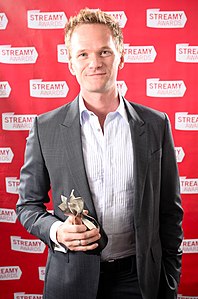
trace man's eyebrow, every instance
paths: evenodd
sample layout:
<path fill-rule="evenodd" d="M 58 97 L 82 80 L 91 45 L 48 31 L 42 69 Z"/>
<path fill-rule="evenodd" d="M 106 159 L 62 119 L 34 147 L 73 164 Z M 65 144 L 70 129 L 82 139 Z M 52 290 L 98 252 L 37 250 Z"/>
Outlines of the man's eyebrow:
<path fill-rule="evenodd" d="M 108 46 L 104 46 L 101 48 L 99 49 L 102 50 L 106 49 L 110 50 L 112 49 Z"/>
<path fill-rule="evenodd" d="M 78 53 L 86 52 L 88 50 L 86 49 L 80 49 L 75 53 L 79 54 Z"/>
<path fill-rule="evenodd" d="M 88 49 L 81 49 L 77 50 L 76 54 L 77 53 L 78 54 L 84 52 L 90 51 L 90 49 L 86 48 Z M 96 50 L 99 51 L 106 49 L 110 50 L 112 49 L 108 46 L 104 46 Z"/>

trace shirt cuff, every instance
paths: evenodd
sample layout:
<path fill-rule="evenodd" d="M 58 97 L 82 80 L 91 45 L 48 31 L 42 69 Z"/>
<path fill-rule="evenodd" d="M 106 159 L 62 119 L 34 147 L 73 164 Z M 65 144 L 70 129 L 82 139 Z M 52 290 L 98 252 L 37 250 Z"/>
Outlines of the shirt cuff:
<path fill-rule="evenodd" d="M 63 222 L 59 221 L 57 221 L 53 223 L 50 229 L 50 238 L 54 244 L 54 250 L 66 253 L 66 249 L 58 243 L 56 236 L 57 230 L 59 226 L 63 224 Z"/>

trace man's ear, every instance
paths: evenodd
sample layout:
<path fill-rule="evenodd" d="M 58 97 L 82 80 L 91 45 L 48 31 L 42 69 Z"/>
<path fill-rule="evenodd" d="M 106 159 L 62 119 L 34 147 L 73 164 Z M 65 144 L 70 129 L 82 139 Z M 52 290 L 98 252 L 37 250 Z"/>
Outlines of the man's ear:
<path fill-rule="evenodd" d="M 124 66 L 124 52 L 122 52 L 120 59 L 119 69 L 121 70 Z"/>
<path fill-rule="evenodd" d="M 68 63 L 68 67 L 71 73 L 71 74 L 75 76 L 75 71 L 74 71 L 71 59 L 70 59 Z"/>

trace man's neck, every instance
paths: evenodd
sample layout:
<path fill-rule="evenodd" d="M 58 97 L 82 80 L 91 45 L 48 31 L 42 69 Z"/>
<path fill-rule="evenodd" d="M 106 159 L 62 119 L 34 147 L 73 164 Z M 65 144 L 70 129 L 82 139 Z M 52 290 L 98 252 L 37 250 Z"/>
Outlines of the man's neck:
<path fill-rule="evenodd" d="M 91 111 L 98 116 L 101 126 L 103 129 L 104 122 L 108 113 L 114 111 L 118 108 L 119 104 L 119 98 L 117 90 L 112 92 L 104 93 L 91 93 L 81 92 L 86 108 Z"/>

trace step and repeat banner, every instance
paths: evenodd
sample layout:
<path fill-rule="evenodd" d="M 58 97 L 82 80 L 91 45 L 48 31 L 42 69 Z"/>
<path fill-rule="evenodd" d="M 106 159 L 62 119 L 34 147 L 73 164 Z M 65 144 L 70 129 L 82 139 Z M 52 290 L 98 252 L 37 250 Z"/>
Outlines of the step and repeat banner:
<path fill-rule="evenodd" d="M 64 27 L 69 17 L 85 7 L 100 8 L 116 18 L 123 30 L 125 47 L 125 67 L 119 74 L 117 85 L 121 93 L 129 100 L 166 112 L 171 120 L 172 128 L 175 144 L 175 152 L 179 166 L 182 201 L 185 214 L 183 225 L 184 230 L 182 275 L 178 299 L 187 299 L 198 298 L 198 163 L 198 0 L 182 0 L 178 1 L 166 0 L 132 0 L 96 1 L 86 0 L 47 0 L 0 0 L 0 228 L 0 295 L 2 299 L 41 299 L 44 279 L 47 253 L 46 245 L 26 232 L 16 218 L 15 207 L 18 197 L 19 175 L 23 162 L 26 139 L 30 128 L 36 115 L 46 112 L 73 100 L 80 90 L 74 78 L 70 73 L 67 65 L 68 61 L 67 52 L 64 45 Z M 53 210 L 49 204 L 48 209 Z"/>

